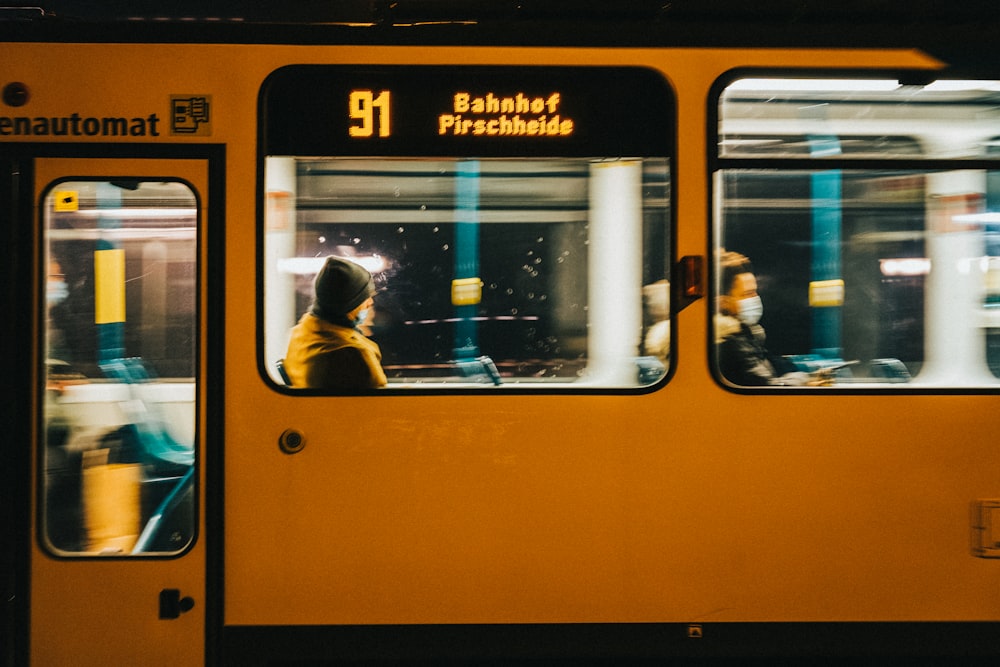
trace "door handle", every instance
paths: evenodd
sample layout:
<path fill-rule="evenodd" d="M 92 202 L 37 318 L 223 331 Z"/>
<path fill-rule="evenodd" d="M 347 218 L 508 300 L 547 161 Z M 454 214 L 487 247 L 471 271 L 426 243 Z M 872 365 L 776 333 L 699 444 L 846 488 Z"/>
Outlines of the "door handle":
<path fill-rule="evenodd" d="M 195 603 L 193 598 L 189 596 L 181 597 L 179 589 L 162 589 L 159 594 L 159 618 L 162 620 L 176 619 L 183 613 L 188 611 L 193 608 Z"/>

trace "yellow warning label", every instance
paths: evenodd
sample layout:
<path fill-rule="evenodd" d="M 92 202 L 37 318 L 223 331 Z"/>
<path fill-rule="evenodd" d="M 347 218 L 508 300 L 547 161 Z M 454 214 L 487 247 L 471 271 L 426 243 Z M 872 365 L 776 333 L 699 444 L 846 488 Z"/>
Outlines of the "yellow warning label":
<path fill-rule="evenodd" d="M 451 298 L 453 306 L 474 305 L 481 303 L 483 281 L 479 277 L 470 278 L 456 279 L 452 281 Z"/>
<path fill-rule="evenodd" d="M 809 305 L 812 307 L 832 307 L 843 306 L 844 302 L 844 282 L 841 278 L 832 280 L 812 281 L 809 285 Z"/>
<path fill-rule="evenodd" d="M 98 250 L 94 253 L 95 285 L 95 324 L 101 324 L 125 322 L 125 252 L 121 249 Z"/>
<path fill-rule="evenodd" d="M 79 199 L 77 191 L 54 191 L 52 196 L 53 200 L 53 207 L 55 212 L 66 212 L 77 211 L 79 207 Z"/>

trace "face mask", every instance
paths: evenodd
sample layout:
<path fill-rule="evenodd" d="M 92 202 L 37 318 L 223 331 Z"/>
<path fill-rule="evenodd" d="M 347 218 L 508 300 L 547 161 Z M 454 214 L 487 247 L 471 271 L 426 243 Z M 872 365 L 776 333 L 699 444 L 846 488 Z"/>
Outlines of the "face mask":
<path fill-rule="evenodd" d="M 355 326 L 358 326 L 362 324 L 366 321 L 369 314 L 369 309 L 362 309 L 358 314 L 354 321 Z"/>
<path fill-rule="evenodd" d="M 738 303 L 738 312 L 737 316 L 740 321 L 748 325 L 754 325 L 759 321 L 763 313 L 763 307 L 762 302 L 759 296 L 749 297 L 750 298 L 741 299 Z"/>

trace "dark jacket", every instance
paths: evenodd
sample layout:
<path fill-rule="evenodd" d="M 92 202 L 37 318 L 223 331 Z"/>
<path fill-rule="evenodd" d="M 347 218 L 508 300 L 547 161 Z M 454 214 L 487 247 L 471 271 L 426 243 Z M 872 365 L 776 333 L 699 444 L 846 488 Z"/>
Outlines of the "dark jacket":
<path fill-rule="evenodd" d="M 804 383 L 804 375 L 797 374 L 793 364 L 780 356 L 770 354 L 765 347 L 765 333 L 763 327 L 758 324 L 748 325 L 731 316 L 721 315 L 716 318 L 715 328 L 718 353 L 719 369 L 723 377 L 733 384 L 738 386 L 797 385 Z"/>

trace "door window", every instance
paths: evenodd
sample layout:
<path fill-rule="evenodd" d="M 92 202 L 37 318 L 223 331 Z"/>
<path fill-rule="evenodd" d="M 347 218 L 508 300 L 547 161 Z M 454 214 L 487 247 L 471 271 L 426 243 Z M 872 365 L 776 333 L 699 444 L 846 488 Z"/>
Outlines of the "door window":
<path fill-rule="evenodd" d="M 113 181 L 67 180 L 50 185 L 41 203 L 44 225 L 43 362 L 46 381 L 42 414 L 43 442 L 40 465 L 40 532 L 49 551 L 60 556 L 164 555 L 180 553 L 194 541 L 194 507 L 198 205 L 196 194 L 185 182 L 122 179 Z"/>

